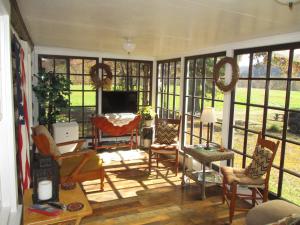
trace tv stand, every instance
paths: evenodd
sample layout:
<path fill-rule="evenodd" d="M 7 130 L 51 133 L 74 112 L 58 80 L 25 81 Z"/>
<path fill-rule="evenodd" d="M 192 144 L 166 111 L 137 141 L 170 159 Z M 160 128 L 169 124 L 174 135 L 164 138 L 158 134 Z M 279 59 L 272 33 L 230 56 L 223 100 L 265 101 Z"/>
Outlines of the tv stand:
<path fill-rule="evenodd" d="M 138 132 L 139 124 L 141 120 L 141 115 L 133 115 L 131 119 L 121 114 L 111 114 L 109 115 L 105 115 L 95 116 L 91 118 L 92 130 L 92 145 L 95 150 L 102 149 L 112 149 L 118 147 L 130 147 L 131 149 L 138 146 Z M 130 138 L 129 142 L 123 142 L 119 143 L 113 142 L 105 142 L 101 141 L 101 133 L 105 133 L 111 136 L 116 137 L 120 137 L 125 135 L 130 134 Z M 135 134 L 135 142 L 133 138 Z M 113 117 L 110 115 L 114 115 Z"/>

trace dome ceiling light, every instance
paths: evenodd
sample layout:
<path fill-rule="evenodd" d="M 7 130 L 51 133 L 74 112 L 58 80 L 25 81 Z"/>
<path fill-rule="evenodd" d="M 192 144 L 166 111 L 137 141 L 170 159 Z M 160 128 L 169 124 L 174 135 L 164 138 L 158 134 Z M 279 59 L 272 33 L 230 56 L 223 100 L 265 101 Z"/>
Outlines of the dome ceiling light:
<path fill-rule="evenodd" d="M 294 5 L 300 3 L 300 0 L 276 0 L 276 2 L 278 2 L 280 4 L 284 5 L 288 5 L 289 9 L 292 10 Z"/>
<path fill-rule="evenodd" d="M 136 44 L 132 42 L 132 40 L 128 38 L 127 38 L 123 44 L 123 48 L 128 54 L 128 55 L 135 50 L 136 46 Z"/>

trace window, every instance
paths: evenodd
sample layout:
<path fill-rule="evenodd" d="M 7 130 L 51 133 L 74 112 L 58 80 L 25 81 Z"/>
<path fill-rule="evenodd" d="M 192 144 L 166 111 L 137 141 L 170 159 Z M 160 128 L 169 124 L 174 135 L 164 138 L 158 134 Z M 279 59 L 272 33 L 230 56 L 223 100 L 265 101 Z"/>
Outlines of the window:
<path fill-rule="evenodd" d="M 185 80 L 184 111 L 183 113 L 184 117 L 183 143 L 188 144 L 197 144 L 202 143 L 202 140 L 208 138 L 206 137 L 207 129 L 207 124 L 200 123 L 200 117 L 202 110 L 206 107 L 214 107 L 217 115 L 217 121 L 214 125 L 214 132 L 211 128 L 211 133 L 212 141 L 221 145 L 221 132 L 223 113 L 223 94 L 215 85 L 213 81 L 213 70 L 214 66 L 221 58 L 225 56 L 225 52 L 212 54 L 187 57 L 185 59 L 185 73 L 184 82 Z M 224 78 L 224 69 L 222 69 L 220 73 L 222 78 Z"/>
<path fill-rule="evenodd" d="M 180 114 L 180 84 L 181 66 L 181 62 L 180 58 L 176 58 L 178 59 L 174 59 L 159 61 L 157 63 L 157 87 L 156 94 L 157 92 L 156 105 L 156 112 L 160 118 L 177 118 Z"/>
<path fill-rule="evenodd" d="M 51 71 L 62 76 L 67 76 L 71 80 L 72 84 L 70 88 L 71 93 L 70 96 L 66 96 L 70 101 L 70 107 L 63 112 L 59 117 L 57 122 L 62 122 L 77 121 L 79 125 L 79 137 L 91 137 L 91 131 L 90 118 L 92 114 L 97 114 L 97 90 L 94 90 L 91 84 L 91 80 L 89 72 L 91 67 L 97 63 L 98 63 L 98 58 L 81 57 L 59 56 L 43 55 L 39 55 L 39 71 L 45 70 L 46 73 Z"/>
<path fill-rule="evenodd" d="M 104 63 L 110 66 L 113 75 L 113 79 L 112 90 L 117 91 L 138 91 L 138 106 L 144 106 L 151 105 L 152 85 L 152 70 L 153 62 L 151 61 L 129 60 L 117 59 L 103 59 L 103 63 Z"/>
<path fill-rule="evenodd" d="M 230 147 L 233 148 L 236 153 L 234 164 L 239 167 L 246 167 L 250 162 L 255 145 L 258 131 L 261 131 L 267 138 L 275 141 L 280 140 L 281 142 L 274 161 L 270 179 L 270 191 L 281 197 L 296 203 L 300 205 L 300 156 L 300 83 L 300 43 L 295 43 L 286 45 L 272 46 L 259 48 L 236 50 L 235 55 L 237 61 L 240 69 L 240 78 L 237 84 L 236 90 L 232 98 L 231 117 L 231 130 L 232 142 Z"/>

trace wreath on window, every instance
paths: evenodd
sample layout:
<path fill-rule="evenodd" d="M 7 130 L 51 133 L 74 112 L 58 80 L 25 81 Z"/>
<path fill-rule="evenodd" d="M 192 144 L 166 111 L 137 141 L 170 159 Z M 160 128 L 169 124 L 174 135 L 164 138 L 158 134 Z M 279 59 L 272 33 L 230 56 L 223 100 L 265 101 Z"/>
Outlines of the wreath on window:
<path fill-rule="evenodd" d="M 216 85 L 221 91 L 226 92 L 233 90 L 239 78 L 239 68 L 235 60 L 231 57 L 223 57 L 214 67 L 213 74 L 213 78 Z M 227 63 L 229 63 L 231 65 L 232 69 L 232 77 L 230 82 L 227 86 L 220 78 L 220 70 L 222 66 L 226 64 Z"/>
<path fill-rule="evenodd" d="M 90 72 L 91 79 L 93 83 L 92 84 L 95 89 L 102 88 L 106 89 L 110 89 L 112 84 L 112 73 L 109 65 L 102 63 L 98 63 L 91 67 Z M 100 69 L 104 70 L 105 74 L 106 77 L 103 76 L 103 80 L 100 79 L 97 72 Z"/>

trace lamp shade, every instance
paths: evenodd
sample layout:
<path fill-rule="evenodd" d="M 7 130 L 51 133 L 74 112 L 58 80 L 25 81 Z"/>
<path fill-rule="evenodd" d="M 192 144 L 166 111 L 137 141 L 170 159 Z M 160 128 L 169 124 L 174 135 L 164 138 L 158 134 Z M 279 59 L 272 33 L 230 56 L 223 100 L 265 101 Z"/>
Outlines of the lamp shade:
<path fill-rule="evenodd" d="M 200 118 L 200 121 L 204 123 L 212 123 L 216 122 L 216 120 L 215 109 L 212 107 L 206 107 L 208 108 L 204 108 Z"/>

